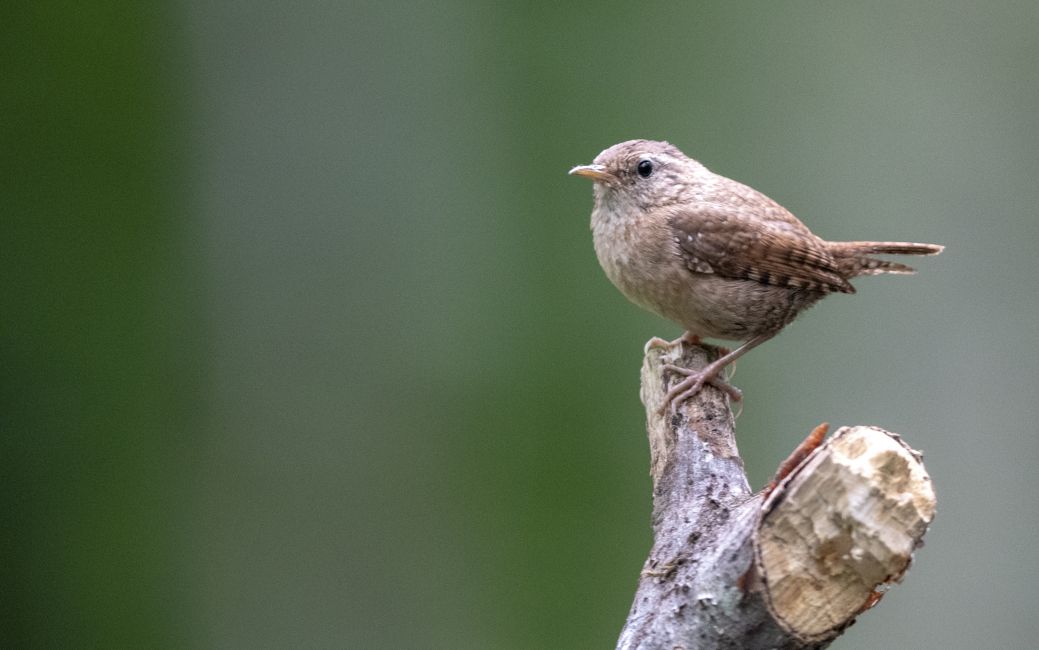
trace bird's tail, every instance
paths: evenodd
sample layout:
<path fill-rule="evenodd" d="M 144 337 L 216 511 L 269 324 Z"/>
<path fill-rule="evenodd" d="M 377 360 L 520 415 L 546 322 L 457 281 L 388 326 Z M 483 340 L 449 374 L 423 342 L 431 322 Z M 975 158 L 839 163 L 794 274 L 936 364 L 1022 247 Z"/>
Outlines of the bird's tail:
<path fill-rule="evenodd" d="M 936 255 L 944 251 L 944 246 L 932 244 L 904 242 L 879 242 L 857 241 L 855 242 L 828 242 L 828 249 L 836 262 L 842 276 L 849 278 L 864 275 L 873 275 L 885 273 L 910 274 L 916 272 L 913 268 L 904 264 L 874 258 L 869 256 L 876 254 L 907 255 Z"/>

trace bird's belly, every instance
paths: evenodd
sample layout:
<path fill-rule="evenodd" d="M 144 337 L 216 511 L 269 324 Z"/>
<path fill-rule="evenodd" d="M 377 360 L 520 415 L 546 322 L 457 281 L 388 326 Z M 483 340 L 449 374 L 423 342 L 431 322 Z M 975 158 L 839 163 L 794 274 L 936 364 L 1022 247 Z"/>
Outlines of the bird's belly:
<path fill-rule="evenodd" d="M 675 253 L 665 242 L 669 242 L 663 232 L 637 239 L 630 228 L 610 226 L 611 220 L 602 220 L 595 230 L 595 249 L 601 265 L 611 282 L 632 302 L 680 325 L 690 332 L 705 337 L 732 340 L 745 340 L 758 335 L 777 332 L 794 319 L 796 315 L 821 297 L 821 293 L 762 284 L 755 281 L 724 278 L 714 274 L 691 272 L 684 264 L 676 263 Z"/>
<path fill-rule="evenodd" d="M 680 325 L 690 332 L 705 337 L 732 340 L 746 340 L 755 336 L 777 332 L 794 319 L 798 313 L 816 301 L 819 296 L 801 290 L 765 285 L 753 281 L 728 279 L 708 274 L 692 273 L 684 270 L 670 278 L 655 278 L 648 282 L 640 282 L 629 274 L 622 274 L 615 283 L 628 298 L 637 304 Z"/>

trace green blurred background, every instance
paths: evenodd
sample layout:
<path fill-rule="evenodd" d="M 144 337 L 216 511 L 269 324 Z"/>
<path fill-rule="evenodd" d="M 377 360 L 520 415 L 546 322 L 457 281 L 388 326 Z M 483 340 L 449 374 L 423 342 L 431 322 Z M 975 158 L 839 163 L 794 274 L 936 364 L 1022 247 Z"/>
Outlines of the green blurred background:
<path fill-rule="evenodd" d="M 591 187 L 565 172 L 617 141 L 637 137 L 668 139 L 715 170 L 773 195 L 825 238 L 936 241 L 949 247 L 913 278 L 863 278 L 856 297 L 833 296 L 741 363 L 734 380 L 747 394 L 738 436 L 754 486 L 761 486 L 785 454 L 818 422 L 883 425 L 923 450 L 939 496 L 939 514 L 907 579 L 834 645 L 839 648 L 1033 648 L 1036 637 L 1039 417 L 1038 293 L 1031 277 L 1039 241 L 1039 8 L 1037 2 L 712 3 L 548 5 L 189 2 L 7 3 L 0 12 L 1 287 L 2 646 L 125 647 L 595 648 L 613 646 L 650 541 L 648 455 L 637 383 L 643 341 L 679 329 L 628 304 L 597 268 L 588 230 Z"/>

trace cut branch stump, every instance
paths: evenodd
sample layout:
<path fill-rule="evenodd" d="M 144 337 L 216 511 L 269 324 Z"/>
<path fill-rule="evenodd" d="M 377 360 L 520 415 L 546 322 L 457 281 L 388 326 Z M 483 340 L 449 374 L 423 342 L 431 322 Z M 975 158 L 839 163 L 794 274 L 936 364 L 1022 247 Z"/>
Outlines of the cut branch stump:
<path fill-rule="evenodd" d="M 817 428 L 783 465 L 775 480 L 758 494 L 752 493 L 735 443 L 733 417 L 726 395 L 710 386 L 682 405 L 675 416 L 663 404 L 669 385 L 679 379 L 663 368 L 666 363 L 700 369 L 719 355 L 716 348 L 682 342 L 670 347 L 647 347 L 642 373 L 641 397 L 646 409 L 653 484 L 653 546 L 641 574 L 633 604 L 617 645 L 622 649 L 795 648 L 825 648 L 863 612 L 876 604 L 886 589 L 902 579 L 935 513 L 936 497 L 919 453 L 907 446 L 899 435 L 869 426 L 842 427 L 824 443 L 825 425 Z"/>

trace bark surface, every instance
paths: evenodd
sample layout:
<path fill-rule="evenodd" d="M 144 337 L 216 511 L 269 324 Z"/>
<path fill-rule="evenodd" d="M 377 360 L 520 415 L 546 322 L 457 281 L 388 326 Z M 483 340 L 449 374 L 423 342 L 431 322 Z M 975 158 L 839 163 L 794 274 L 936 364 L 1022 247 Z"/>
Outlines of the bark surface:
<path fill-rule="evenodd" d="M 919 454 L 904 444 L 899 436 L 874 427 L 844 427 L 819 446 L 822 430 L 794 452 L 770 487 L 756 495 L 750 488 L 735 441 L 732 411 L 724 394 L 710 386 L 684 404 L 674 416 L 662 408 L 668 385 L 680 379 L 662 367 L 668 363 L 699 369 L 718 356 L 715 348 L 682 343 L 673 347 L 650 347 L 642 368 L 642 400 L 646 408 L 653 483 L 653 545 L 640 577 L 634 601 L 618 642 L 618 648 L 786 648 L 825 647 L 854 621 L 857 615 L 876 604 L 886 587 L 902 578 L 935 512 L 935 495 Z"/>

